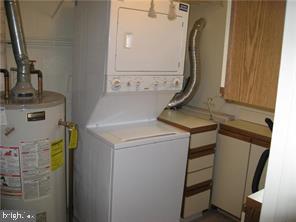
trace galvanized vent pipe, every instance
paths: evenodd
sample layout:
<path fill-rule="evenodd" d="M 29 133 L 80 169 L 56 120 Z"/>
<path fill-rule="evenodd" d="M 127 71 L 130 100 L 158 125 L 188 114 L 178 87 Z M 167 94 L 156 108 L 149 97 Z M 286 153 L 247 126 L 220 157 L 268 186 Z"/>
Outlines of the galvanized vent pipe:
<path fill-rule="evenodd" d="M 12 94 L 15 99 L 31 99 L 35 97 L 36 92 L 31 83 L 30 69 L 30 65 L 26 47 L 23 29 L 22 25 L 22 21 L 19 6 L 18 0 L 5 0 L 4 2 L 5 6 L 8 24 L 12 46 L 13 51 L 15 59 L 17 66 L 17 80 L 16 84 L 12 90 Z"/>
<path fill-rule="evenodd" d="M 167 106 L 167 108 L 171 108 L 178 107 L 184 105 L 190 101 L 196 92 L 199 86 L 200 82 L 201 71 L 200 68 L 200 48 L 199 44 L 202 31 L 206 24 L 206 22 L 204 18 L 199 18 L 195 23 L 192 30 L 191 29 L 189 40 L 189 47 L 190 69 L 190 75 L 189 80 L 182 92 L 176 94 L 174 97 Z"/>
<path fill-rule="evenodd" d="M 4 98 L 7 99 L 9 98 L 9 73 L 7 69 L 7 65 L 6 48 L 5 37 L 6 39 L 5 21 L 5 17 L 4 2 L 2 1 L 0 1 L 0 73 L 2 73 L 5 75 L 1 76 L 3 75 L 0 76 L 1 82 L 0 88 L 4 87 Z M 1 83 L 4 82 L 4 85 Z M 5 77 L 4 78 L 4 79 L 1 78 Z"/>
<path fill-rule="evenodd" d="M 0 1 L 0 68 L 5 69 L 7 68 L 6 48 L 5 41 L 5 19 L 4 21 L 5 15 L 4 6 L 3 1 Z"/>

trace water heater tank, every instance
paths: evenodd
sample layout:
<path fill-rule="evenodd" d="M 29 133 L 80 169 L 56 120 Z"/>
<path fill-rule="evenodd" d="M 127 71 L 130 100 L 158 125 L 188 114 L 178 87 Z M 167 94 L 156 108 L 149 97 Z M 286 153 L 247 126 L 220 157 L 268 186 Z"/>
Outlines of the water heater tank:
<path fill-rule="evenodd" d="M 1 209 L 32 210 L 37 216 L 37 222 L 66 222 L 66 180 L 65 157 L 65 128 L 58 125 L 59 120 L 65 120 L 65 98 L 61 94 L 45 91 L 41 97 L 29 102 L 21 102 L 17 101 L 0 99 L 0 117 L 1 125 L 0 158 L 0 163 Z"/>

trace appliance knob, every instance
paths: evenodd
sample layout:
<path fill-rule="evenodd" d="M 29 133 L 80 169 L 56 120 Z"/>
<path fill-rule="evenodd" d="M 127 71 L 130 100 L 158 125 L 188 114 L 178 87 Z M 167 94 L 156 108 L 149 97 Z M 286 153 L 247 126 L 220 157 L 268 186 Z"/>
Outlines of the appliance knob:
<path fill-rule="evenodd" d="M 180 84 L 180 80 L 176 78 L 177 79 L 174 79 L 173 83 L 175 87 L 178 87 Z"/>
<path fill-rule="evenodd" d="M 154 87 L 156 87 L 160 84 L 158 83 L 160 82 L 156 81 L 153 83 Z"/>
<path fill-rule="evenodd" d="M 121 82 L 120 79 L 113 79 L 111 85 L 112 83 L 112 87 L 114 90 L 118 90 L 121 86 Z"/>
<path fill-rule="evenodd" d="M 129 87 L 131 86 L 131 82 L 129 81 L 125 84 Z"/>
<path fill-rule="evenodd" d="M 141 84 L 141 82 L 140 81 L 136 81 L 136 87 L 138 88 Z"/>

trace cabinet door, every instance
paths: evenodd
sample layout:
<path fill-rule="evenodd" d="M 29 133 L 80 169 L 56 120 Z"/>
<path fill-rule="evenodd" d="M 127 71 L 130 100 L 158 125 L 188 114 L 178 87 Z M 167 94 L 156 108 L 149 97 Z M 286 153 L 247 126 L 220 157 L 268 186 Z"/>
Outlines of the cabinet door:
<path fill-rule="evenodd" d="M 229 44 L 225 87 L 224 92 L 224 98 L 228 100 L 274 110 L 276 95 L 281 51 L 285 9 L 285 1 L 232 1 L 232 10 L 229 39 Z"/>
<path fill-rule="evenodd" d="M 212 192 L 212 204 L 228 212 L 237 217 L 240 217 L 242 208 L 244 193 L 245 184 L 247 172 L 248 160 L 250 147 L 250 143 L 243 141 L 230 137 L 218 134 L 217 148 L 215 158 L 214 179 Z"/>
<path fill-rule="evenodd" d="M 249 159 L 248 170 L 247 175 L 245 192 L 244 197 L 244 203 L 246 200 L 247 196 L 251 194 L 252 192 L 252 183 L 254 175 L 257 165 L 262 153 L 268 148 L 263 147 L 253 144 L 251 144 L 251 147 Z M 259 185 L 259 189 L 261 189 L 263 188 L 265 184 L 266 172 L 267 168 L 267 164 L 266 164 L 262 174 L 261 179 Z"/>

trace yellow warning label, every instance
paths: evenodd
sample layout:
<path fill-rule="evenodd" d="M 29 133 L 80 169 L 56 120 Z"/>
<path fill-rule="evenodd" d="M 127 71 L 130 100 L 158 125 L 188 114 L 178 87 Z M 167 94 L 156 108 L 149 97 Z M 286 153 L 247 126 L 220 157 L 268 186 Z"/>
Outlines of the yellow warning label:
<path fill-rule="evenodd" d="M 52 143 L 51 144 L 51 170 L 54 171 L 61 167 L 64 163 L 64 154 L 63 150 L 64 146 L 64 141 L 65 140 L 61 139 L 56 141 Z"/>
<path fill-rule="evenodd" d="M 69 149 L 73 149 L 77 148 L 78 136 L 78 131 L 76 127 L 75 126 L 71 128 L 70 135 L 69 145 Z"/>

